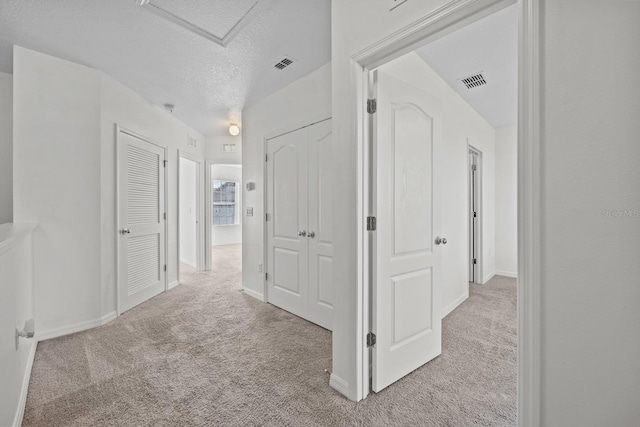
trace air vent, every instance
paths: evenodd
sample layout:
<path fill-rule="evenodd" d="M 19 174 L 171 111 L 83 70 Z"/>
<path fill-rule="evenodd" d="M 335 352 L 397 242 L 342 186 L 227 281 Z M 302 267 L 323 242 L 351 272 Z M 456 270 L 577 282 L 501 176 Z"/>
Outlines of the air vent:
<path fill-rule="evenodd" d="M 487 84 L 485 77 L 482 72 L 477 74 L 473 75 L 459 80 L 466 86 L 467 89 L 472 89 L 477 87 L 482 86 Z"/>
<path fill-rule="evenodd" d="M 289 57 L 284 57 L 276 63 L 274 64 L 274 68 L 279 69 L 277 70 L 282 70 L 294 63 L 294 59 Z"/>

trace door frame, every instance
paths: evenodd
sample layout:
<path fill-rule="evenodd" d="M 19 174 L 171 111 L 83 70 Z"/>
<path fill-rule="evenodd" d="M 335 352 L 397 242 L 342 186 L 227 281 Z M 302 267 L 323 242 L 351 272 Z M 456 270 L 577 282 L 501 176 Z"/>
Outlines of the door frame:
<path fill-rule="evenodd" d="M 478 206 L 476 221 L 477 230 L 475 243 L 476 249 L 476 266 L 475 283 L 484 284 L 483 265 L 483 225 L 483 193 L 482 189 L 483 179 L 483 164 L 482 151 L 473 146 L 469 140 L 467 153 L 469 157 L 473 151 L 478 157 L 478 163 L 476 172 L 477 182 L 476 181 L 477 191 L 476 199 Z M 468 189 L 469 195 L 467 199 L 470 202 L 471 186 L 471 174 L 468 167 L 467 169 L 468 177 L 467 182 L 470 184 Z M 468 223 L 468 242 L 471 244 L 472 229 L 470 223 Z M 466 212 L 470 215 L 471 209 L 470 204 Z"/>
<path fill-rule="evenodd" d="M 263 223 L 263 258 L 262 262 L 263 270 L 262 274 L 263 288 L 262 297 L 257 297 L 264 302 L 268 302 L 268 282 L 264 274 L 267 273 L 268 241 L 268 227 L 266 217 L 268 213 L 267 189 L 269 184 L 268 177 L 268 169 L 266 166 L 266 158 L 268 151 L 268 141 L 284 135 L 304 128 L 309 127 L 332 118 L 332 114 L 322 114 L 308 119 L 304 119 L 296 122 L 279 130 L 268 133 L 263 137 L 263 146 L 265 161 L 263 165 L 263 176 L 264 190 L 262 195 L 263 215 L 261 219 Z"/>
<path fill-rule="evenodd" d="M 120 187 L 120 178 L 121 166 L 119 160 L 121 138 L 120 134 L 123 133 L 156 146 L 162 149 L 164 153 L 165 170 L 164 177 L 164 212 L 167 213 L 167 217 L 164 221 L 165 245 L 164 243 L 165 261 L 169 265 L 168 254 L 169 254 L 168 235 L 168 148 L 155 142 L 149 138 L 139 133 L 122 126 L 117 123 L 114 125 L 115 131 L 115 147 L 116 185 L 116 201 L 115 205 L 116 219 L 116 230 L 117 237 L 115 241 L 116 267 L 116 307 L 117 317 L 122 314 L 121 308 L 120 281 L 120 274 L 121 270 L 120 261 L 120 246 L 119 231 L 121 227 L 120 218 L 120 198 L 121 194 Z M 169 280 L 168 269 L 164 271 L 165 281 L 165 291 L 169 289 Z"/>
<path fill-rule="evenodd" d="M 202 168 L 202 160 L 198 158 L 189 152 L 186 152 L 182 149 L 178 149 L 177 168 L 177 178 L 178 182 L 177 189 L 177 240 L 176 244 L 177 248 L 177 282 L 180 283 L 180 194 L 180 159 L 182 158 L 195 162 L 197 167 L 196 176 L 196 216 L 198 223 L 196 229 L 196 271 L 204 271 L 204 263 L 203 254 L 204 256 L 202 233 L 203 233 L 202 190 L 202 183 L 204 179 Z"/>
<path fill-rule="evenodd" d="M 519 0 L 518 135 L 518 308 L 518 426 L 538 426 L 540 422 L 540 303 L 541 261 L 540 250 L 541 210 L 540 205 L 542 180 L 539 138 L 541 123 L 541 99 L 542 76 L 540 59 L 542 6 L 539 0 Z M 351 57 L 350 82 L 347 94 L 352 109 L 349 137 L 356 143 L 357 151 L 357 253 L 358 264 L 355 314 L 356 328 L 352 335 L 355 340 L 356 380 L 354 393 L 357 400 L 363 399 L 369 392 L 370 359 L 365 338 L 369 328 L 370 281 L 368 273 L 371 267 L 369 259 L 370 247 L 364 225 L 368 210 L 371 187 L 368 177 L 368 164 L 370 133 L 370 121 L 365 109 L 371 70 L 414 50 L 418 47 L 447 33 L 458 29 L 514 3 L 514 0 L 454 0 L 390 35 L 380 39 Z M 340 385 L 341 379 L 332 377 L 331 384 L 338 389 L 344 389 Z"/>

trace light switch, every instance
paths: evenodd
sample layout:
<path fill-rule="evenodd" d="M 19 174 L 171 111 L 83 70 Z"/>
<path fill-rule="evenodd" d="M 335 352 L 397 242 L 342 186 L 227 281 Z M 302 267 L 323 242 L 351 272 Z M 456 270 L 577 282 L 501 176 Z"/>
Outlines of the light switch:
<path fill-rule="evenodd" d="M 252 217 L 253 215 L 253 207 L 248 207 L 250 208 L 246 208 L 246 216 L 248 217 Z"/>

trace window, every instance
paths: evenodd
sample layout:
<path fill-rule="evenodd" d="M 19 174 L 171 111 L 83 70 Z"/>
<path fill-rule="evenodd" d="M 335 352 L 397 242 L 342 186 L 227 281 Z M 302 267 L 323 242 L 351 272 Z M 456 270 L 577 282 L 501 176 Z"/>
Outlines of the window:
<path fill-rule="evenodd" d="M 213 225 L 218 226 L 239 224 L 238 206 L 236 201 L 239 188 L 238 182 L 213 180 L 213 216 Z"/>

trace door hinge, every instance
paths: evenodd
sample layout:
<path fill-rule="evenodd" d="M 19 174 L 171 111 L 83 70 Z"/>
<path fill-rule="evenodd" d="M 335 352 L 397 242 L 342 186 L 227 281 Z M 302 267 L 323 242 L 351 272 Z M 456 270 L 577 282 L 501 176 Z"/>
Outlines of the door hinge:
<path fill-rule="evenodd" d="M 368 99 L 367 102 L 367 113 L 372 114 L 376 113 L 377 109 L 377 99 Z"/>
<path fill-rule="evenodd" d="M 477 259 L 474 258 L 473 260 L 473 264 L 476 265 L 477 263 Z"/>
<path fill-rule="evenodd" d="M 165 273 L 167 270 L 167 266 L 165 263 L 164 268 Z"/>
<path fill-rule="evenodd" d="M 268 273 L 265 273 L 265 280 L 268 281 L 269 277 Z"/>
<path fill-rule="evenodd" d="M 268 154 L 265 154 L 265 162 L 268 162 Z"/>
<path fill-rule="evenodd" d="M 472 166 L 472 171 L 476 171 L 477 167 L 474 163 Z"/>
<path fill-rule="evenodd" d="M 377 226 L 377 222 L 376 217 L 372 216 L 368 216 L 366 222 L 366 227 L 367 231 L 375 231 Z"/>
<path fill-rule="evenodd" d="M 376 343 L 376 335 L 370 332 L 371 333 L 368 333 L 366 337 L 366 341 L 367 347 L 371 347 L 375 345 Z"/>
<path fill-rule="evenodd" d="M 168 160 L 163 160 L 163 165 L 166 169 L 168 162 Z"/>
<path fill-rule="evenodd" d="M 269 220 L 269 215 L 267 212 L 265 215 L 265 221 L 268 222 Z"/>
<path fill-rule="evenodd" d="M 476 218 L 477 216 L 477 212 L 473 212 L 473 217 Z"/>
<path fill-rule="evenodd" d="M 167 212 L 163 213 L 163 219 L 166 220 L 167 218 L 167 213 L 165 213 Z"/>

